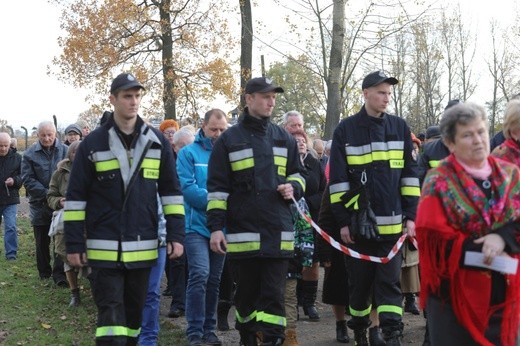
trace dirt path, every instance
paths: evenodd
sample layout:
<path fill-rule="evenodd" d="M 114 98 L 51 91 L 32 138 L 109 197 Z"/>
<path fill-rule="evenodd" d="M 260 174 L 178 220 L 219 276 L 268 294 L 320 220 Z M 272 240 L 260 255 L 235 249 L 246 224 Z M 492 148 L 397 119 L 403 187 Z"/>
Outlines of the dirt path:
<path fill-rule="evenodd" d="M 321 319 L 319 322 L 310 322 L 304 315 L 300 307 L 300 315 L 301 319 L 297 322 L 297 337 L 300 346 L 333 345 L 342 345 L 335 340 L 335 320 L 330 306 L 323 304 L 318 301 L 317 306 Z M 403 315 L 404 328 L 403 343 L 405 345 L 421 346 L 423 340 L 425 328 L 425 320 L 422 315 L 417 316 L 407 313 Z M 161 301 L 161 319 L 166 323 L 171 323 L 184 331 L 186 327 L 186 322 L 184 318 L 171 319 L 167 317 L 171 300 L 171 297 L 164 297 Z M 216 332 L 225 345 L 239 345 L 239 332 L 233 329 L 226 332 Z M 232 309 L 229 314 L 228 318 L 230 326 L 233 328 L 234 324 L 234 309 Z M 323 277 L 323 269 L 320 268 L 321 272 L 318 297 L 321 297 L 321 288 Z M 349 334 L 352 338 L 353 333 L 349 329 Z M 354 344 L 352 339 L 350 345 Z"/>

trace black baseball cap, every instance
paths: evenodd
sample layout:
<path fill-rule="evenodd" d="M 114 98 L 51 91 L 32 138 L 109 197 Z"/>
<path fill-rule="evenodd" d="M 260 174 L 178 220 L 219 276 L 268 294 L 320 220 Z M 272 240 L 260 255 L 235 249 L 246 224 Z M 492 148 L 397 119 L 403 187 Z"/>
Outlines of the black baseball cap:
<path fill-rule="evenodd" d="M 458 99 L 453 99 L 449 101 L 445 108 L 445 110 L 446 110 L 460 103 L 464 103 Z"/>
<path fill-rule="evenodd" d="M 425 138 L 428 139 L 435 138 L 439 138 L 441 135 L 441 131 L 439 126 L 435 125 L 434 125 L 427 128 Z"/>
<path fill-rule="evenodd" d="M 134 88 L 140 88 L 144 90 L 145 89 L 143 85 L 136 79 L 136 77 L 129 73 L 121 73 L 113 80 L 111 86 L 110 90 L 111 94 L 113 94 L 117 91 L 122 90 L 126 90 Z"/>
<path fill-rule="evenodd" d="M 363 80 L 362 85 L 362 89 L 373 87 L 385 82 L 391 85 L 394 85 L 398 83 L 397 79 L 393 77 L 387 77 L 385 73 L 381 70 L 377 71 L 372 72 L 366 76 Z"/>
<path fill-rule="evenodd" d="M 260 93 L 265 93 L 269 92 L 282 93 L 284 92 L 283 88 L 276 86 L 270 78 L 264 77 L 256 77 L 258 78 L 253 78 L 249 80 L 246 84 L 245 89 L 245 94 Z"/>

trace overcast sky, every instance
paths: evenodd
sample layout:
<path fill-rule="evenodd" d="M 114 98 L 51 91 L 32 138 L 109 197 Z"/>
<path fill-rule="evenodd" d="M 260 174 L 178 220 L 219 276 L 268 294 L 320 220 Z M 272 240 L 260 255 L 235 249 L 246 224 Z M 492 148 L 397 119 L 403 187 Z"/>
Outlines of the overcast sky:
<path fill-rule="evenodd" d="M 47 75 L 47 67 L 51 62 L 53 57 L 59 54 L 57 39 L 59 35 L 59 10 L 44 0 L 25 0 L 22 7 L 18 1 L 3 1 L 0 13 L 0 32 L 2 32 L 2 53 L 0 59 L 2 81 L 0 85 L 2 100 L 0 111 L 0 119 L 6 119 L 15 130 L 23 126 L 31 128 L 44 120 L 52 120 L 53 115 L 57 115 L 59 126 L 65 126 L 76 121 L 79 113 L 88 109 L 88 104 L 84 101 L 85 92 L 64 84 Z M 478 22 L 480 27 L 486 30 L 490 17 L 500 18 L 501 21 L 511 20 L 513 0 L 478 1 L 472 0 L 461 0 L 463 10 L 474 23 Z M 259 5 L 269 10 L 261 12 L 259 8 L 253 8 L 254 20 L 264 20 L 268 27 L 275 27 L 281 24 L 273 15 L 272 6 L 267 5 L 273 0 L 262 0 Z M 266 60 L 267 65 L 273 62 L 270 58 L 277 56 L 257 42 L 254 49 L 259 49 L 258 53 L 269 54 Z M 259 75 L 261 71 L 253 71 L 253 75 Z M 259 66 L 259 61 L 254 61 L 253 66 Z"/>

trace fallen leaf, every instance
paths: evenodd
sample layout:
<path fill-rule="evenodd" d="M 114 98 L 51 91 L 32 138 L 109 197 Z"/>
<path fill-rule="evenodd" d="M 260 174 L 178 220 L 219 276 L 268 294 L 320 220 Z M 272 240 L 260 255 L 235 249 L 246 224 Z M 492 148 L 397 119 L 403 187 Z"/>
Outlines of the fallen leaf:
<path fill-rule="evenodd" d="M 45 323 L 41 323 L 41 326 L 45 329 L 50 329 L 51 327 L 51 325 Z"/>
<path fill-rule="evenodd" d="M 63 315 L 59 318 L 62 320 L 66 320 L 67 318 L 67 316 Z"/>

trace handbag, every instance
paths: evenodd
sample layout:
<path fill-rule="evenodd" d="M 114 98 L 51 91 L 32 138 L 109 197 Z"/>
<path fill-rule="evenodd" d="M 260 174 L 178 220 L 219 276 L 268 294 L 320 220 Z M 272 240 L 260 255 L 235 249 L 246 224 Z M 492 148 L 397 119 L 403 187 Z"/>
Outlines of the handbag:
<path fill-rule="evenodd" d="M 63 233 L 64 231 L 64 221 L 63 219 L 64 209 L 60 209 L 53 212 L 52 217 L 51 225 L 50 226 L 48 235 L 52 237 L 58 233 Z"/>

